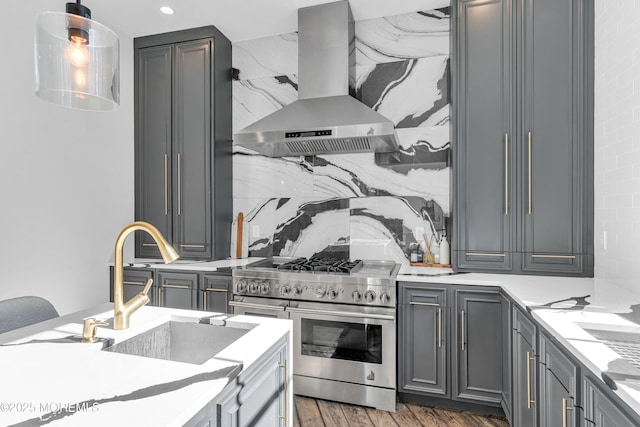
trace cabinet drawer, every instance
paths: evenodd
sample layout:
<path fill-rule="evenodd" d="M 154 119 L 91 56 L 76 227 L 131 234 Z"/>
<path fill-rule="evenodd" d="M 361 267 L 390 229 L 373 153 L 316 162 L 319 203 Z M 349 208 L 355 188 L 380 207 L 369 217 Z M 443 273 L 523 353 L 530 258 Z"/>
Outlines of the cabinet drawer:
<path fill-rule="evenodd" d="M 510 271 L 513 269 L 514 259 L 518 254 L 510 252 L 502 252 L 502 253 L 483 251 L 474 251 L 469 250 L 465 251 L 454 251 L 455 262 L 457 260 L 457 269 L 471 269 L 474 271 L 486 270 L 497 271 Z"/>
<path fill-rule="evenodd" d="M 581 273 L 583 269 L 585 255 L 577 254 L 555 254 L 533 253 L 526 252 L 522 254 L 522 271 L 534 273 L 552 273 L 565 274 L 563 273 L 577 274 Z"/>
<path fill-rule="evenodd" d="M 164 271 L 157 271 L 157 306 L 186 309 L 197 309 L 197 293 L 199 273 L 183 273 Z"/>
<path fill-rule="evenodd" d="M 204 274 L 202 277 L 199 295 L 199 308 L 206 311 L 225 313 L 233 314 L 233 308 L 228 304 L 232 297 L 231 289 L 232 279 L 230 275 L 222 275 Z"/>

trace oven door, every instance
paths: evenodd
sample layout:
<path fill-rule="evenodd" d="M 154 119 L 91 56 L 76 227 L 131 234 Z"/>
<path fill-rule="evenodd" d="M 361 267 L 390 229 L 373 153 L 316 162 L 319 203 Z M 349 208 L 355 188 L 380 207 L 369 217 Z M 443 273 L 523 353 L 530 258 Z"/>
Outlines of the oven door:
<path fill-rule="evenodd" d="M 289 301 L 267 298 L 246 297 L 240 296 L 234 296 L 234 300 L 229 302 L 229 305 L 233 307 L 234 315 L 246 315 L 266 317 L 289 319 L 289 313 L 285 309 Z"/>
<path fill-rule="evenodd" d="M 396 389 L 396 340 L 395 309 L 323 303 L 300 303 L 287 309 L 293 322 L 293 342 L 294 362 L 293 367 L 294 375 L 298 375 Z"/>

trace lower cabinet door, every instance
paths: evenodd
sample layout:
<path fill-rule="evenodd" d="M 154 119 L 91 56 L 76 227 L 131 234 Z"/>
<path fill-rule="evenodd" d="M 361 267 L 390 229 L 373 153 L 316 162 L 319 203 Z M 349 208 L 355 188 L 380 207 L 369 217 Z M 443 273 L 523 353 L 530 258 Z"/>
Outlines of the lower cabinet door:
<path fill-rule="evenodd" d="M 638 427 L 637 417 L 634 419 L 631 414 L 628 415 L 624 412 L 607 395 L 608 393 L 595 384 L 600 380 L 589 378 L 585 378 L 583 386 L 584 412 L 584 418 L 592 423 L 584 422 L 585 426 L 594 425 L 598 427 Z"/>
<path fill-rule="evenodd" d="M 405 393 L 413 393 L 433 395 L 440 397 L 451 397 L 447 383 L 447 350 L 448 340 L 446 336 L 447 315 L 446 304 L 446 289 L 438 288 L 429 288 L 401 283 L 400 287 L 401 299 L 401 305 L 399 309 L 399 364 L 398 369 L 399 391 Z"/>
<path fill-rule="evenodd" d="M 185 309 L 197 309 L 197 297 L 198 273 L 181 273 L 165 271 L 159 271 L 157 274 L 158 288 L 157 305 L 163 307 Z"/>
<path fill-rule="evenodd" d="M 577 394 L 578 368 L 548 339 L 540 333 L 540 340 L 539 351 L 540 355 L 539 378 L 540 402 L 539 407 L 540 427 L 574 427 L 578 426 L 577 420 L 583 415 L 578 402 L 574 401 Z"/>
<path fill-rule="evenodd" d="M 204 274 L 202 277 L 199 308 L 205 311 L 233 314 L 233 307 L 228 304 L 232 296 L 231 284 L 232 280 L 231 276 L 227 275 L 220 275 Z"/>
<path fill-rule="evenodd" d="M 471 401 L 487 405 L 500 406 L 502 399 L 502 350 L 503 346 L 502 327 L 502 310 L 501 297 L 499 291 L 475 291 L 455 289 L 455 321 L 457 338 L 454 352 L 457 356 L 454 361 L 453 378 L 453 397 L 457 400 Z"/>
<path fill-rule="evenodd" d="M 142 292 L 148 280 L 153 278 L 153 271 L 138 268 L 132 269 L 125 268 L 123 272 L 123 300 L 125 303 L 137 295 Z M 147 294 L 150 300 L 149 305 L 157 305 L 157 293 L 155 283 Z M 113 280 L 113 267 L 110 267 L 111 284 L 110 289 L 110 301 L 113 301 Z"/>
<path fill-rule="evenodd" d="M 501 296 L 502 326 L 502 338 L 503 342 L 502 355 L 502 407 L 509 422 L 512 423 L 512 356 L 511 352 L 512 344 L 512 329 L 511 308 L 512 306 L 511 301 L 503 295 Z"/>
<path fill-rule="evenodd" d="M 513 426 L 524 427 L 537 427 L 537 405 L 536 401 L 537 387 L 536 326 L 518 310 L 513 308 L 513 333 L 512 340 L 513 350 L 512 357 L 513 389 L 512 414 Z"/>
<path fill-rule="evenodd" d="M 286 386 L 289 381 L 290 366 L 287 366 L 287 350 L 286 341 L 281 341 L 281 346 L 264 357 L 248 370 L 240 375 L 237 380 L 237 386 L 218 403 L 218 426 L 223 427 L 238 427 L 253 426 L 286 427 L 293 425 L 293 420 L 289 419 L 291 402 L 288 401 L 290 394 Z"/>

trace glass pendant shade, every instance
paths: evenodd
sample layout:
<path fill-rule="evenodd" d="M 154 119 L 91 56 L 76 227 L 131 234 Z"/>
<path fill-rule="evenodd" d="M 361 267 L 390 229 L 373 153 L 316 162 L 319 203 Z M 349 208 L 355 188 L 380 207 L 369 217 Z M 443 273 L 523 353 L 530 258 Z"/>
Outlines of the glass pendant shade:
<path fill-rule="evenodd" d="M 54 12 L 39 13 L 36 19 L 35 48 L 36 78 L 36 95 L 42 99 L 69 108 L 88 110 L 106 111 L 116 109 L 120 103 L 119 82 L 119 40 L 115 33 L 102 24 L 75 14 Z"/>

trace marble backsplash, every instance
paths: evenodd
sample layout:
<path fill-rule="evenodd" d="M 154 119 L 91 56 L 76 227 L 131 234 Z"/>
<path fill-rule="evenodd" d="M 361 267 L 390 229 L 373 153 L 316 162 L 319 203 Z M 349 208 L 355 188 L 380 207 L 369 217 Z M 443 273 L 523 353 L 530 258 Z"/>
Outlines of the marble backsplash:
<path fill-rule="evenodd" d="M 356 98 L 394 122 L 401 145 L 399 152 L 391 161 L 377 157 L 374 153 L 338 154 L 298 157 L 270 158 L 240 147 L 233 148 L 233 179 L 234 213 L 243 212 L 250 225 L 250 256 L 309 256 L 322 252 L 347 250 L 351 259 L 388 259 L 407 264 L 410 246 L 419 241 L 424 249 L 423 233 L 434 242 L 432 249 L 437 253 L 437 241 L 442 232 L 449 229 L 450 205 L 450 145 L 449 42 L 450 14 L 449 1 L 427 0 L 423 11 L 356 22 Z M 234 132 L 279 109 L 297 99 L 297 32 L 234 43 L 233 124 Z"/>

